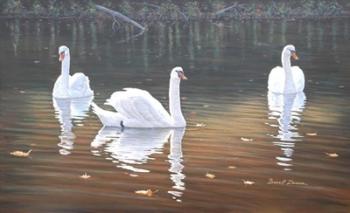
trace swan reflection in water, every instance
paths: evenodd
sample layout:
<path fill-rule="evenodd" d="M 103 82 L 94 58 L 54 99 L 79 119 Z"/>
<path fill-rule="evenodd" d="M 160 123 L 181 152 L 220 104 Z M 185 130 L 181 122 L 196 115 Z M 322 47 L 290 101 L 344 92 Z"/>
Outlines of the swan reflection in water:
<path fill-rule="evenodd" d="M 278 121 L 278 126 L 270 124 L 270 126 L 274 127 L 278 127 L 278 135 L 272 135 L 273 138 L 275 138 L 273 144 L 279 146 L 283 152 L 283 156 L 277 156 L 277 164 L 285 168 L 283 170 L 291 170 L 292 162 L 292 157 L 294 150 L 295 142 L 301 141 L 302 136 L 298 132 L 298 125 L 301 120 L 301 113 L 303 112 L 306 100 L 305 92 L 301 92 L 292 94 L 278 94 L 270 92 L 268 94 L 269 115 L 269 119 L 274 119 Z"/>
<path fill-rule="evenodd" d="M 107 155 L 106 159 L 111 161 L 117 164 L 117 167 L 125 169 L 132 172 L 143 173 L 151 171 L 139 167 L 151 160 L 153 160 L 152 155 L 158 153 L 158 154 L 162 153 L 164 145 L 170 138 L 170 152 L 168 156 L 170 167 L 168 171 L 170 172 L 170 178 L 173 183 L 172 189 L 167 192 L 172 195 L 174 199 L 180 201 L 179 199 L 182 195 L 185 188 L 185 184 L 184 182 L 185 176 L 182 172 L 184 167 L 182 164 L 183 159 L 182 148 L 182 139 L 185 132 L 185 128 L 164 129 L 158 128 L 147 129 L 137 128 L 127 128 L 123 129 L 115 127 L 103 127 L 98 133 L 91 144 L 92 152 L 95 156 Z"/>
<path fill-rule="evenodd" d="M 64 99 L 59 99 L 53 98 L 53 104 L 55 111 L 55 117 L 59 120 L 61 127 L 61 132 L 59 136 L 60 142 L 58 145 L 60 147 L 59 152 L 62 155 L 67 155 L 71 154 L 71 150 L 73 150 L 73 146 L 75 137 L 75 135 L 72 130 L 74 125 L 82 125 L 82 120 L 86 117 L 89 110 L 90 105 L 92 101 L 93 97 L 85 97 L 87 98 Z"/>

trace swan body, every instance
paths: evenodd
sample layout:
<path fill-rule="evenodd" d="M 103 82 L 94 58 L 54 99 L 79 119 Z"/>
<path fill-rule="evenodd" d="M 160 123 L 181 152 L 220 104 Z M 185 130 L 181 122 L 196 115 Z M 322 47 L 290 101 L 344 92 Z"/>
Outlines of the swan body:
<path fill-rule="evenodd" d="M 290 58 L 292 57 L 296 60 L 298 60 L 298 56 L 296 54 L 294 45 L 288 45 L 284 47 L 281 55 L 282 67 L 278 66 L 272 69 L 269 75 L 268 82 L 268 90 L 275 93 L 286 94 L 296 93 L 304 91 L 305 79 L 304 74 L 302 70 L 297 66 L 291 66 Z"/>
<path fill-rule="evenodd" d="M 70 65 L 70 57 L 69 48 L 65 46 L 59 46 L 59 52 L 60 58 L 58 59 L 62 62 L 61 67 L 61 75 L 57 79 L 54 85 L 52 94 L 54 98 L 77 98 L 88 97 L 93 96 L 93 92 L 90 88 L 89 78 L 82 73 L 75 73 L 72 77 L 69 73 Z"/>
<path fill-rule="evenodd" d="M 166 111 L 160 102 L 151 95 L 151 94 L 144 90 L 133 88 L 126 88 L 122 91 L 114 92 L 108 100 L 107 98 L 106 104 L 111 106 L 118 112 L 113 112 L 105 110 L 93 103 L 92 105 L 95 112 L 104 126 L 126 127 L 147 128 L 155 128 L 186 127 L 186 122 L 182 114 L 180 99 L 180 81 L 187 79 L 181 67 L 176 67 L 171 71 L 169 89 L 169 102 L 170 114 Z"/>

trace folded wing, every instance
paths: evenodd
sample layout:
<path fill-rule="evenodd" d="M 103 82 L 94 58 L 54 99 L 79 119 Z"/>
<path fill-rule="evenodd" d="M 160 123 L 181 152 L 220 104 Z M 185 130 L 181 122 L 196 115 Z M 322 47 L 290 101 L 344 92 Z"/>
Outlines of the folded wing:
<path fill-rule="evenodd" d="M 172 121 L 170 116 L 168 112 L 164 108 L 161 103 L 148 93 L 147 91 L 139 89 L 133 88 L 126 88 L 122 91 L 114 92 L 111 96 L 106 102 L 107 105 L 111 105 L 117 111 L 125 118 L 125 126 L 142 127 L 161 127 L 168 126 Z"/>

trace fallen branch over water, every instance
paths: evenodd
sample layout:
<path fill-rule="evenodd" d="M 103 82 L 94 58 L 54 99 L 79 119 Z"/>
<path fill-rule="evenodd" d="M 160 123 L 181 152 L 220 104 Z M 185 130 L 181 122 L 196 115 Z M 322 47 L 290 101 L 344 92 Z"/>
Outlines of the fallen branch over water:
<path fill-rule="evenodd" d="M 234 4 L 230 6 L 220 10 L 214 13 L 214 17 L 217 17 L 222 15 L 226 12 L 236 7 L 237 7 L 238 3 L 236 1 Z"/>
<path fill-rule="evenodd" d="M 115 21 L 117 17 L 118 18 L 126 22 L 131 24 L 140 29 L 142 33 L 141 34 L 145 31 L 145 27 L 128 17 L 124 15 L 119 12 L 112 10 L 100 5 L 96 5 L 96 9 L 111 15 Z"/>

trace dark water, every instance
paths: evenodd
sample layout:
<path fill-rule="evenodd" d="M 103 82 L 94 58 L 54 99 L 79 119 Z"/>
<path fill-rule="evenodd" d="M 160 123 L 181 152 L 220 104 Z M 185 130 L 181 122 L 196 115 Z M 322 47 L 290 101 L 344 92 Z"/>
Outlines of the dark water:
<path fill-rule="evenodd" d="M 147 211 L 208 211 L 229 212 L 350 212 L 350 106 L 349 91 L 350 69 L 350 19 L 334 20 L 285 22 L 281 21 L 214 23 L 179 23 L 153 26 L 144 34 L 133 40 L 127 40 L 136 32 L 129 28 L 122 28 L 120 33 L 113 33 L 109 23 L 82 23 L 70 21 L 61 22 L 1 21 L 0 43 L 1 77 L 0 98 L 1 125 L 0 144 L 0 212 L 60 212 Z M 158 129 L 146 130 L 102 128 L 101 124 L 89 108 L 90 100 L 60 101 L 52 100 L 51 91 L 60 70 L 56 48 L 63 44 L 69 45 L 71 53 L 71 73 L 83 72 L 89 76 L 95 94 L 94 101 L 101 106 L 113 91 L 128 87 L 136 87 L 148 90 L 167 107 L 167 100 L 169 72 L 174 65 L 182 65 L 189 79 L 181 85 L 182 104 L 185 117 L 189 124 L 186 129 Z M 280 53 L 283 46 L 288 43 L 294 44 L 301 59 L 297 63 L 304 71 L 307 80 L 305 93 L 294 96 L 268 96 L 266 88 L 267 76 L 271 68 L 280 64 Z M 20 158 L 9 155 L 11 151 L 20 150 L 25 151 L 33 149 L 29 158 Z M 135 194 L 136 190 L 151 189 L 157 192 L 151 197 Z M 92 176 L 88 179 L 79 178 L 85 173 Z M 253 181 L 254 185 L 245 185 L 242 181 Z M 330 157 L 326 153 L 337 153 L 338 157 Z M 207 173 L 215 175 L 213 179 L 206 177 Z"/>

